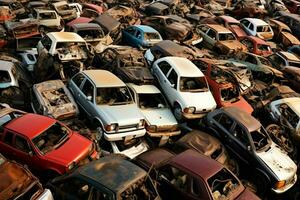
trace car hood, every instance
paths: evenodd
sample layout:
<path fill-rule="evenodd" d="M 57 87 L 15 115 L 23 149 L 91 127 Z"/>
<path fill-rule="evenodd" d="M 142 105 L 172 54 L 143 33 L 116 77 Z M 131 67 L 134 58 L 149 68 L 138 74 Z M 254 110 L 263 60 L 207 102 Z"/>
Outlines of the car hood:
<path fill-rule="evenodd" d="M 196 111 L 201 111 L 204 109 L 206 109 L 206 111 L 212 110 L 216 108 L 216 103 L 210 91 L 206 92 L 193 92 L 195 93 L 189 92 L 181 92 L 182 99 L 183 99 L 187 107 L 196 107 Z"/>
<path fill-rule="evenodd" d="M 230 27 L 230 30 L 236 34 L 238 38 L 242 37 L 247 36 L 246 32 L 241 28 L 239 27 Z"/>
<path fill-rule="evenodd" d="M 249 103 L 241 96 L 238 98 L 240 99 L 234 102 L 224 102 L 223 105 L 225 107 L 230 107 L 232 106 L 237 107 L 245 111 L 250 114 L 253 112 L 253 109 Z"/>
<path fill-rule="evenodd" d="M 280 149 L 273 143 L 268 151 L 264 152 L 257 152 L 258 157 L 271 169 L 278 178 L 280 180 L 290 180 L 295 174 L 297 170 L 297 166 L 296 165 L 287 154 Z"/>
<path fill-rule="evenodd" d="M 126 67 L 121 69 L 124 74 L 126 74 L 126 77 L 127 75 L 129 79 L 135 82 L 146 82 L 153 81 L 154 79 L 149 69 L 145 67 Z"/>
<path fill-rule="evenodd" d="M 257 196 L 247 188 L 245 188 L 241 194 L 235 199 L 238 200 L 259 200 L 261 199 Z"/>
<path fill-rule="evenodd" d="M 244 45 L 237 40 L 229 40 L 225 41 L 219 41 L 219 43 L 225 46 L 230 49 L 237 50 L 242 50 L 246 49 Z"/>
<path fill-rule="evenodd" d="M 127 125 L 138 124 L 140 120 L 144 118 L 138 108 L 137 105 L 132 103 L 133 104 L 119 105 L 115 105 L 111 106 L 107 105 L 98 105 L 98 107 L 101 111 L 101 114 L 104 120 L 108 124 L 114 123 L 118 123 L 119 126 L 123 126 Z"/>
<path fill-rule="evenodd" d="M 164 108 L 160 109 L 147 109 L 141 110 L 141 111 L 145 117 L 146 120 L 149 125 L 163 126 L 166 125 L 176 125 L 177 123 L 177 122 L 171 111 L 167 108 Z"/>
<path fill-rule="evenodd" d="M 171 24 L 167 27 L 172 30 L 170 30 L 170 33 L 173 34 L 184 36 L 185 36 L 191 31 L 191 27 L 185 24 L 177 23 L 179 22 L 175 22 Z M 171 32 L 171 31 L 173 31 L 175 32 Z"/>
<path fill-rule="evenodd" d="M 74 133 L 69 136 L 69 139 L 56 149 L 48 153 L 44 156 L 46 159 L 55 161 L 66 166 L 72 164 L 70 163 L 74 162 L 78 163 L 83 159 L 90 153 L 90 149 L 92 145 L 92 142 L 84 137 L 76 133 Z"/>

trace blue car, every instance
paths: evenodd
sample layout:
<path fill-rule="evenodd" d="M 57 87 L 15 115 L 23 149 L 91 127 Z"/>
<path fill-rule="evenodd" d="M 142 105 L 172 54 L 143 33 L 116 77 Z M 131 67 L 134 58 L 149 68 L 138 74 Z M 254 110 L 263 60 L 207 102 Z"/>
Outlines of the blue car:
<path fill-rule="evenodd" d="M 158 31 L 149 26 L 141 25 L 133 25 L 135 26 L 130 26 L 123 30 L 122 33 L 122 39 L 123 43 L 124 43 L 131 46 L 139 48 L 148 47 L 150 47 L 159 42 L 162 41 L 162 38 Z"/>

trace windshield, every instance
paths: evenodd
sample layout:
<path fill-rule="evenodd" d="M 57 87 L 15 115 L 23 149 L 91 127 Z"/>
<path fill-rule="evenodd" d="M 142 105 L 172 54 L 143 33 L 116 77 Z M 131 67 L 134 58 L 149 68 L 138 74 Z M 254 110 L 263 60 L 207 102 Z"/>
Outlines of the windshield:
<path fill-rule="evenodd" d="M 81 30 L 76 33 L 82 37 L 82 38 L 87 39 L 101 38 L 104 37 L 104 32 L 100 30 Z"/>
<path fill-rule="evenodd" d="M 208 183 L 210 187 L 212 194 L 214 200 L 218 200 L 231 199 L 230 197 L 236 190 L 240 185 L 239 181 L 228 171 L 224 168 L 210 178 L 208 179 Z"/>
<path fill-rule="evenodd" d="M 10 75 L 9 75 L 8 71 L 0 70 L 0 83 L 10 83 L 11 81 Z"/>
<path fill-rule="evenodd" d="M 235 36 L 231 33 L 219 33 L 219 41 L 234 40 L 236 40 Z"/>
<path fill-rule="evenodd" d="M 270 30 L 269 26 L 265 25 L 266 26 L 257 26 L 257 32 L 270 32 Z"/>
<path fill-rule="evenodd" d="M 202 77 L 180 77 L 180 91 L 185 92 L 207 92 L 208 90 L 208 86 L 205 78 L 204 76 Z"/>
<path fill-rule="evenodd" d="M 42 154 L 45 154 L 55 149 L 61 145 L 68 137 L 69 133 L 69 130 L 65 127 L 58 123 L 55 123 L 50 127 L 32 140 L 33 144 L 37 147 Z"/>
<path fill-rule="evenodd" d="M 273 66 L 272 65 L 269 61 L 270 60 L 266 60 L 268 59 L 262 57 L 258 57 L 259 61 L 260 59 L 261 64 L 269 66 Z"/>
<path fill-rule="evenodd" d="M 265 149 L 269 146 L 269 141 L 270 143 L 267 133 L 264 128 L 260 128 L 257 130 L 250 133 L 252 134 L 250 134 L 254 144 L 256 151 L 261 151 Z"/>
<path fill-rule="evenodd" d="M 160 93 L 154 93 L 152 94 L 139 94 L 139 107 L 142 109 L 149 109 L 149 108 L 153 109 L 162 108 L 166 108 L 167 106 L 167 104 L 162 94 Z"/>
<path fill-rule="evenodd" d="M 153 32 L 145 32 L 144 35 L 145 40 L 151 40 L 160 39 L 159 35 L 157 33 Z"/>
<path fill-rule="evenodd" d="M 229 88 L 225 88 L 221 89 L 221 100 L 224 101 L 228 101 L 233 102 L 238 100 L 239 98 L 238 99 L 239 95 L 239 91 L 237 87 L 231 87 Z"/>
<path fill-rule="evenodd" d="M 44 13 L 40 13 L 39 15 L 39 19 L 43 19 L 41 20 L 46 19 L 56 19 L 56 15 L 55 12 L 46 12 Z"/>
<path fill-rule="evenodd" d="M 97 90 L 96 103 L 99 105 L 116 105 L 129 104 L 133 102 L 132 99 L 132 98 L 127 88 L 128 87 L 111 87 L 107 88 L 97 88 Z"/>
<path fill-rule="evenodd" d="M 257 48 L 262 51 L 271 51 L 270 46 L 268 45 L 263 45 L 259 44 L 261 45 L 257 45 Z"/>

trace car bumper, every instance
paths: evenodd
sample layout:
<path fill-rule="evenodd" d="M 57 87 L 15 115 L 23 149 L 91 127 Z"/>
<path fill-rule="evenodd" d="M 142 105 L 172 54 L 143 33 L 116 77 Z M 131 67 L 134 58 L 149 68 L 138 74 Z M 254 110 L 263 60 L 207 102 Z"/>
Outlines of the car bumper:
<path fill-rule="evenodd" d="M 294 178 L 286 185 L 283 187 L 279 189 L 276 189 L 272 188 L 272 191 L 277 194 L 279 194 L 283 193 L 287 191 L 292 187 L 294 186 L 294 185 L 297 181 L 297 175 L 295 174 Z"/>
<path fill-rule="evenodd" d="M 45 189 L 43 193 L 38 197 L 37 198 L 36 200 L 54 200 L 53 196 L 50 190 L 49 189 Z"/>
<path fill-rule="evenodd" d="M 131 159 L 135 158 L 136 157 L 146 151 L 149 150 L 148 145 L 147 145 L 143 142 L 142 141 L 139 145 L 131 147 L 125 150 L 121 151 L 119 149 L 116 143 L 115 142 L 111 142 L 112 150 L 113 148 L 113 153 L 118 154 L 122 154 Z"/>
<path fill-rule="evenodd" d="M 179 130 L 178 131 L 162 132 L 151 132 L 147 131 L 147 134 L 151 137 L 169 137 L 178 135 L 182 132 Z"/>
<path fill-rule="evenodd" d="M 192 114 L 182 113 L 182 116 L 186 119 L 198 119 L 202 118 L 207 115 L 207 113 L 203 113 L 195 114 L 194 113 Z"/>
<path fill-rule="evenodd" d="M 118 141 L 126 139 L 136 138 L 141 137 L 145 135 L 146 131 L 145 129 L 141 129 L 132 131 L 117 133 L 110 133 L 104 132 L 104 138 L 108 141 Z"/>

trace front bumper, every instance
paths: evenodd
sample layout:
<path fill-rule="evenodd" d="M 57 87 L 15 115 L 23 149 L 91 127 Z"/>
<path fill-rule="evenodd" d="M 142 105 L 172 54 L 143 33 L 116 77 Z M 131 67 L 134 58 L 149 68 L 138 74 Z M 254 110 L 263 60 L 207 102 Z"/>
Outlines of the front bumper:
<path fill-rule="evenodd" d="M 149 148 L 148 145 L 147 145 L 143 142 L 142 142 L 138 145 L 137 146 L 133 146 L 125 150 L 121 151 L 119 149 L 116 143 L 114 142 L 110 142 L 112 147 L 113 153 L 118 154 L 122 154 L 131 159 L 135 158 L 136 157 L 146 151 L 150 149 Z"/>
<path fill-rule="evenodd" d="M 293 179 L 288 182 L 290 183 L 288 183 L 283 187 L 279 189 L 276 189 L 272 188 L 272 191 L 277 194 L 279 194 L 283 193 L 287 191 L 292 187 L 294 186 L 294 185 L 297 181 L 297 174 L 295 174 Z"/>
<path fill-rule="evenodd" d="M 197 114 L 194 113 L 190 114 L 182 112 L 182 116 L 186 119 L 190 120 L 193 119 L 198 119 L 202 118 L 207 115 L 207 112 L 203 113 L 198 113 L 200 114 L 196 113 Z"/>
<path fill-rule="evenodd" d="M 122 132 L 110 133 L 104 132 L 104 138 L 108 141 L 120 141 L 120 140 L 136 138 L 144 136 L 146 132 L 147 131 L 143 128 L 144 129 L 134 130 L 135 131 Z"/>

